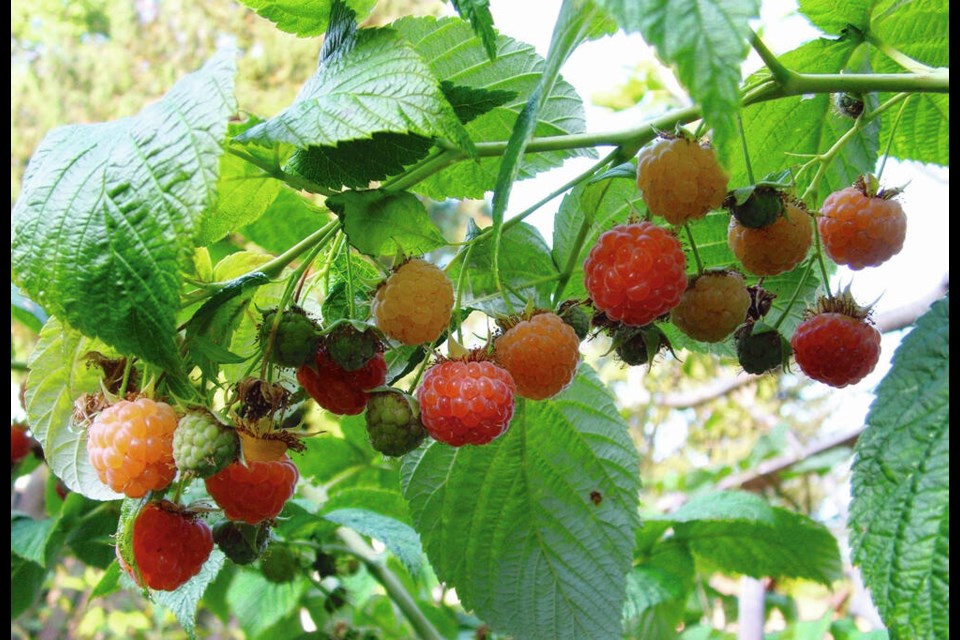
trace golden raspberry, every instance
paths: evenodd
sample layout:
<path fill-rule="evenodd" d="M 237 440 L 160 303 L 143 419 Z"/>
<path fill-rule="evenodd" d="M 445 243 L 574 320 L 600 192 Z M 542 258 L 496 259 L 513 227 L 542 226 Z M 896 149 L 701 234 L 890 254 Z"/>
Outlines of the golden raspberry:
<path fill-rule="evenodd" d="M 693 279 L 681 299 L 680 304 L 671 311 L 670 319 L 678 329 L 693 339 L 711 343 L 720 342 L 732 333 L 745 319 L 751 300 L 742 275 L 734 271 L 708 272 Z"/>
<path fill-rule="evenodd" d="M 449 323 L 454 300 L 452 283 L 443 271 L 434 265 L 420 259 L 412 259 L 404 264 L 378 289 L 372 304 L 372 310 L 377 326 L 388 336 L 406 345 L 418 345 L 435 341 L 443 332 Z"/>
<path fill-rule="evenodd" d="M 659 138 L 643 150 L 638 157 L 637 186 L 642 191 L 644 202 L 653 214 L 663 217 L 672 225 L 681 225 L 691 220 L 702 218 L 712 209 L 719 208 L 727 195 L 728 177 L 718 163 L 715 152 L 712 148 L 684 138 Z"/>
<path fill-rule="evenodd" d="M 540 400 L 554 396 L 568 386 L 574 377 L 579 359 L 579 339 L 573 329 L 554 313 L 539 313 L 528 320 L 517 323 L 496 340 L 494 359 L 512 375 L 516 384 L 517 394 L 528 399 Z"/>
<path fill-rule="evenodd" d="M 746 228 L 732 217 L 728 231 L 728 243 L 736 257 L 750 273 L 767 276 L 777 275 L 793 270 L 805 257 L 812 243 L 812 228 L 810 216 L 794 203 L 787 203 L 784 215 L 768 226 L 759 228 Z"/>

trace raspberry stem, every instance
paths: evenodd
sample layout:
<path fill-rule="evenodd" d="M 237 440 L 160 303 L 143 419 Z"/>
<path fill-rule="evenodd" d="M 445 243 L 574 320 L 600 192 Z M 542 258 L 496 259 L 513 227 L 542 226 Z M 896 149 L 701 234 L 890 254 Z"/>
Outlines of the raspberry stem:
<path fill-rule="evenodd" d="M 890 149 L 894 140 L 894 135 L 898 126 L 907 104 L 911 96 L 909 96 L 903 100 L 901 107 L 893 123 L 889 138 L 881 160 L 881 163 L 876 176 L 876 180 L 879 182 L 886 164 L 889 154 Z"/>
<path fill-rule="evenodd" d="M 354 320 L 355 312 L 355 304 L 353 286 L 353 273 L 351 255 L 351 247 L 348 241 L 345 242 L 346 266 L 346 277 L 347 311 L 347 319 Z M 344 234 L 341 230 L 340 234 Z"/>
<path fill-rule="evenodd" d="M 799 297 L 807 278 L 812 271 L 813 263 L 812 257 L 807 263 L 807 266 L 803 273 L 799 282 L 792 296 L 787 305 L 776 322 L 772 325 L 774 329 L 779 330 L 780 327 Z"/>
<path fill-rule="evenodd" d="M 755 181 L 749 154 L 746 138 L 741 115 L 740 112 L 737 112 L 737 120 L 738 130 L 744 158 L 745 168 L 748 179 L 751 185 L 755 184 Z"/>
<path fill-rule="evenodd" d="M 703 265 L 698 252 L 697 246 L 689 226 L 689 223 L 684 224 L 684 228 L 690 244 L 691 249 L 697 269 L 698 274 L 703 274 Z"/>

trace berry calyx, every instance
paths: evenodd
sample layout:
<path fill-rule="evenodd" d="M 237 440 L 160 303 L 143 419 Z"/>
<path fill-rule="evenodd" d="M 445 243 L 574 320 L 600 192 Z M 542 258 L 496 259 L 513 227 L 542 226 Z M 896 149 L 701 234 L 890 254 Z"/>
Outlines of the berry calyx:
<path fill-rule="evenodd" d="M 882 195 L 871 196 L 862 183 L 858 186 L 842 189 L 828 196 L 821 207 L 821 216 L 816 219 L 826 254 L 836 263 L 857 270 L 882 264 L 901 251 L 905 240 L 907 219 L 900 203 Z"/>
<path fill-rule="evenodd" d="M 877 329 L 867 321 L 868 311 L 857 306 L 847 292 L 835 298 L 821 298 L 816 311 L 798 326 L 790 342 L 797 364 L 806 375 L 813 379 L 838 388 L 859 382 L 874 369 L 879 360 L 881 335 Z"/>
<path fill-rule="evenodd" d="M 724 203 L 738 223 L 745 227 L 755 229 L 765 227 L 773 223 L 784 213 L 785 207 L 782 194 L 772 187 L 760 185 L 742 190 L 735 190 Z"/>
<path fill-rule="evenodd" d="M 213 540 L 224 554 L 235 563 L 241 565 L 250 564 L 262 555 L 267 545 L 270 535 L 270 526 L 266 523 L 255 525 L 223 519 L 214 526 L 212 532 Z"/>
<path fill-rule="evenodd" d="M 345 371 L 351 372 L 362 368 L 378 353 L 382 353 L 383 346 L 379 338 L 373 330 L 368 327 L 359 329 L 350 322 L 342 322 L 333 327 L 323 340 L 327 352 L 332 360 Z"/>
<path fill-rule="evenodd" d="M 795 203 L 787 203 L 784 214 L 769 225 L 761 228 L 754 229 L 743 226 L 735 218 L 731 219 L 728 231 L 728 243 L 734 254 L 748 272 L 753 274 L 771 276 L 791 271 L 803 260 L 812 243 L 812 228 L 810 216 Z"/>
<path fill-rule="evenodd" d="M 452 283 L 445 273 L 434 265 L 421 259 L 411 259 L 399 267 L 378 289 L 372 303 L 372 313 L 378 327 L 389 337 L 407 345 L 419 345 L 437 340 L 449 324 L 454 301 Z"/>
<path fill-rule="evenodd" d="M 191 411 L 181 418 L 173 438 L 173 455 L 176 466 L 182 472 L 187 472 L 204 479 L 217 472 L 235 459 L 238 449 L 237 432 L 223 424 L 207 411 Z"/>
<path fill-rule="evenodd" d="M 89 459 L 101 482 L 132 498 L 142 497 L 149 491 L 163 489 L 171 483 L 176 473 L 173 451 L 174 433 L 179 423 L 177 414 L 168 404 L 143 397 L 133 401 L 123 400 L 105 409 L 97 415 L 88 431 L 89 440 L 87 446 Z"/>
<path fill-rule="evenodd" d="M 747 373 L 760 375 L 779 367 L 785 371 L 791 354 L 791 348 L 789 342 L 774 328 L 762 322 L 751 322 L 743 323 L 734 333 L 738 361 Z"/>
<path fill-rule="evenodd" d="M 704 217 L 708 211 L 720 207 L 727 193 L 728 177 L 719 164 L 714 149 L 684 137 L 660 137 L 641 151 L 638 157 L 637 172 L 637 185 L 649 210 L 654 214 L 665 218 L 672 225 L 682 225 L 689 221 Z"/>
<path fill-rule="evenodd" d="M 709 271 L 692 278 L 678 305 L 671 310 L 670 319 L 679 330 L 694 340 L 712 343 L 720 342 L 732 333 L 745 320 L 751 301 L 743 276 L 735 271 Z"/>
<path fill-rule="evenodd" d="M 839 114 L 853 119 L 857 118 L 864 112 L 865 104 L 861 95 L 847 92 L 841 92 L 834 95 L 834 106 Z"/>
<path fill-rule="evenodd" d="M 417 394 L 421 412 L 421 420 L 432 438 L 456 447 L 468 444 L 480 445 L 488 443 L 506 432 L 513 417 L 516 385 L 510 373 L 505 369 L 487 360 L 479 352 L 473 352 L 463 359 L 440 361 L 427 370 Z"/>
<path fill-rule="evenodd" d="M 308 361 L 316 349 L 320 341 L 320 330 L 316 322 L 300 307 L 292 306 L 282 313 L 271 342 L 271 334 L 274 330 L 276 315 L 276 309 L 265 311 L 259 330 L 259 342 L 264 345 L 272 345 L 268 355 L 270 362 L 282 367 L 298 367 Z"/>
<path fill-rule="evenodd" d="M 28 435 L 26 427 L 14 423 L 11 427 L 11 465 L 15 465 L 27 456 L 30 452 L 33 446 L 33 439 Z"/>
<path fill-rule="evenodd" d="M 389 391 L 372 394 L 366 406 L 366 426 L 371 445 L 375 450 L 390 456 L 402 456 L 416 448 L 425 439 L 427 432 L 420 420 L 418 406 L 413 398 L 398 391 Z"/>
<path fill-rule="evenodd" d="M 205 480 L 207 491 L 223 510 L 228 519 L 255 524 L 274 518 L 281 512 L 286 501 L 293 495 L 299 475 L 297 468 L 290 459 L 286 457 L 280 460 L 271 462 L 250 462 L 245 466 L 238 462 L 232 463 L 219 472 Z"/>
<path fill-rule="evenodd" d="M 296 373 L 299 383 L 320 406 L 337 415 L 354 415 L 362 413 L 370 395 L 367 391 L 384 384 L 386 380 L 387 366 L 382 353 L 378 353 L 361 368 L 355 371 L 347 371 L 334 362 L 323 345 L 316 352 L 314 362 L 299 367 Z"/>
<path fill-rule="evenodd" d="M 133 526 L 132 545 L 133 558 L 141 579 L 137 584 L 157 590 L 173 591 L 198 574 L 212 551 L 213 541 L 210 527 L 193 513 L 182 510 L 169 501 L 147 503 L 137 516 Z M 125 567 L 133 577 L 137 581 L 136 573 Z"/>
<path fill-rule="evenodd" d="M 633 326 L 643 326 L 669 311 L 678 304 L 687 285 L 686 262 L 680 243 L 672 233 L 649 222 L 643 222 L 619 225 L 601 234 L 584 263 L 585 285 L 595 307 L 606 314 L 610 320 Z"/>
<path fill-rule="evenodd" d="M 535 400 L 541 400 L 554 396 L 567 387 L 573 380 L 579 360 L 579 339 L 574 330 L 557 315 L 549 312 L 540 312 L 525 320 L 516 321 L 495 341 L 494 360 L 511 374 L 516 384 L 516 395 Z"/>

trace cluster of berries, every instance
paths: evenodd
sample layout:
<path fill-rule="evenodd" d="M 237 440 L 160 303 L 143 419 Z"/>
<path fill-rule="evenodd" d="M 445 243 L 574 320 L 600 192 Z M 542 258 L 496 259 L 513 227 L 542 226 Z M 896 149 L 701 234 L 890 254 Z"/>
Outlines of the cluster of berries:
<path fill-rule="evenodd" d="M 665 334 L 652 322 L 669 318 L 676 328 L 694 340 L 715 343 L 733 335 L 741 365 L 750 373 L 762 373 L 787 364 L 792 351 L 800 368 L 813 379 L 838 387 L 858 382 L 874 368 L 879 358 L 879 334 L 867 319 L 868 312 L 856 305 L 848 293 L 822 299 L 787 343 L 775 328 L 761 321 L 769 309 L 771 297 L 757 287 L 748 287 L 742 274 L 732 269 L 708 270 L 689 277 L 683 248 L 675 233 L 650 221 L 634 221 L 617 226 L 601 234 L 584 262 L 585 286 L 597 311 L 593 324 L 608 329 L 619 357 L 628 364 L 649 363 L 658 350 L 670 346 Z M 813 218 L 803 205 L 767 183 L 728 193 L 727 179 L 712 150 L 685 136 L 663 136 L 643 150 L 638 158 L 637 184 L 652 215 L 663 217 L 671 225 L 687 224 L 722 206 L 732 213 L 727 238 L 731 251 L 747 273 L 763 278 L 795 270 L 806 257 L 813 242 Z M 877 192 L 875 181 L 861 178 L 855 186 L 833 193 L 824 203 L 816 223 L 827 257 L 854 270 L 880 265 L 902 249 L 907 221 L 900 205 L 890 198 L 897 192 Z"/>

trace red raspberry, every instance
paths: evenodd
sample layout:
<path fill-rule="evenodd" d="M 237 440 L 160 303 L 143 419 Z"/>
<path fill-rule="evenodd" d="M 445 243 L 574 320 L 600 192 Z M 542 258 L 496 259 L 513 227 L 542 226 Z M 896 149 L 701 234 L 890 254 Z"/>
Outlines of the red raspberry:
<path fill-rule="evenodd" d="M 257 524 L 265 520 L 275 518 L 281 511 L 285 503 L 293 494 L 299 475 L 297 468 L 286 455 L 283 459 L 271 462 L 250 462 L 245 466 L 239 462 L 232 463 L 216 474 L 205 480 L 208 493 L 224 511 L 228 519 L 253 524 Z"/>
<path fill-rule="evenodd" d="M 176 473 L 173 454 L 173 437 L 178 424 L 177 414 L 168 404 L 143 397 L 135 401 L 121 401 L 107 408 L 98 415 L 89 429 L 88 456 L 102 483 L 132 498 L 143 497 L 148 491 L 163 489 L 171 483 Z"/>
<path fill-rule="evenodd" d="M 156 590 L 173 591 L 199 572 L 212 551 L 213 541 L 210 527 L 194 514 L 181 510 L 169 501 L 148 503 L 138 515 L 133 526 L 133 556 L 142 579 L 138 584 Z M 117 553 L 122 565 L 137 581 L 135 574 Z"/>
<path fill-rule="evenodd" d="M 879 360 L 881 335 L 877 329 L 866 321 L 864 311 L 853 304 L 847 295 L 832 300 L 821 299 L 817 312 L 798 326 L 790 342 L 797 363 L 805 374 L 811 378 L 837 388 L 841 388 L 860 381 L 874 369 Z"/>
<path fill-rule="evenodd" d="M 11 425 L 11 465 L 14 465 L 26 457 L 30 452 L 33 445 L 33 441 L 27 433 L 27 429 L 20 425 Z"/>
<path fill-rule="evenodd" d="M 445 360 L 433 366 L 426 372 L 422 384 L 417 391 L 417 398 L 420 404 L 421 420 L 431 437 L 456 447 L 466 444 L 486 444 L 501 435 L 507 430 L 514 411 L 515 382 L 507 370 L 490 361 Z"/>
<path fill-rule="evenodd" d="M 522 397 L 539 400 L 554 396 L 568 386 L 574 377 L 579 359 L 579 340 L 574 329 L 554 313 L 539 313 L 527 320 L 518 322 L 496 340 L 494 357 L 497 363 L 509 371 L 516 384 L 516 393 Z"/>
<path fill-rule="evenodd" d="M 714 150 L 708 146 L 702 146 L 695 141 L 681 138 L 659 138 L 641 152 L 638 157 L 637 176 L 637 186 L 642 192 L 644 201 L 652 214 L 664 217 L 670 224 L 679 225 L 705 216 L 709 210 L 719 208 L 727 195 L 728 177 L 719 164 Z"/>
<path fill-rule="evenodd" d="M 596 308 L 605 313 L 609 319 L 633 326 L 643 326 L 669 311 L 678 304 L 687 285 L 685 270 L 686 262 L 680 243 L 672 233 L 649 222 L 619 225 L 600 235 L 584 263 L 585 285 Z"/>
<path fill-rule="evenodd" d="M 772 276 L 791 271 L 804 259 L 812 242 L 812 228 L 809 215 L 794 203 L 787 203 L 784 214 L 771 224 L 760 228 L 749 228 L 742 225 L 733 217 L 728 228 L 728 244 L 737 258 L 749 272 L 758 275 Z"/>
<path fill-rule="evenodd" d="M 836 192 L 827 197 L 821 209 L 821 216 L 817 221 L 826 254 L 836 263 L 848 266 L 854 270 L 878 266 L 901 251 L 905 239 L 907 219 L 899 202 L 881 197 L 869 197 L 861 190 L 855 187 L 849 187 Z"/>
<path fill-rule="evenodd" d="M 679 304 L 671 312 L 671 320 L 678 329 L 695 340 L 713 343 L 721 341 L 731 334 L 745 319 L 751 300 L 742 275 L 734 271 L 721 271 L 719 272 L 707 272 L 692 279 Z"/>
<path fill-rule="evenodd" d="M 340 415 L 354 415 L 362 413 L 369 398 L 368 390 L 385 384 L 387 369 L 386 363 L 382 353 L 378 353 L 359 369 L 348 372 L 334 362 L 330 357 L 325 347 L 321 346 L 316 353 L 313 366 L 303 365 L 297 369 L 297 379 L 310 396 L 321 406 L 331 412 Z"/>
<path fill-rule="evenodd" d="M 386 335 L 406 345 L 418 345 L 435 341 L 449 324 L 454 301 L 452 284 L 444 272 L 436 266 L 421 259 L 412 259 L 405 263 L 390 276 L 377 291 L 371 309 L 377 325 Z"/>

